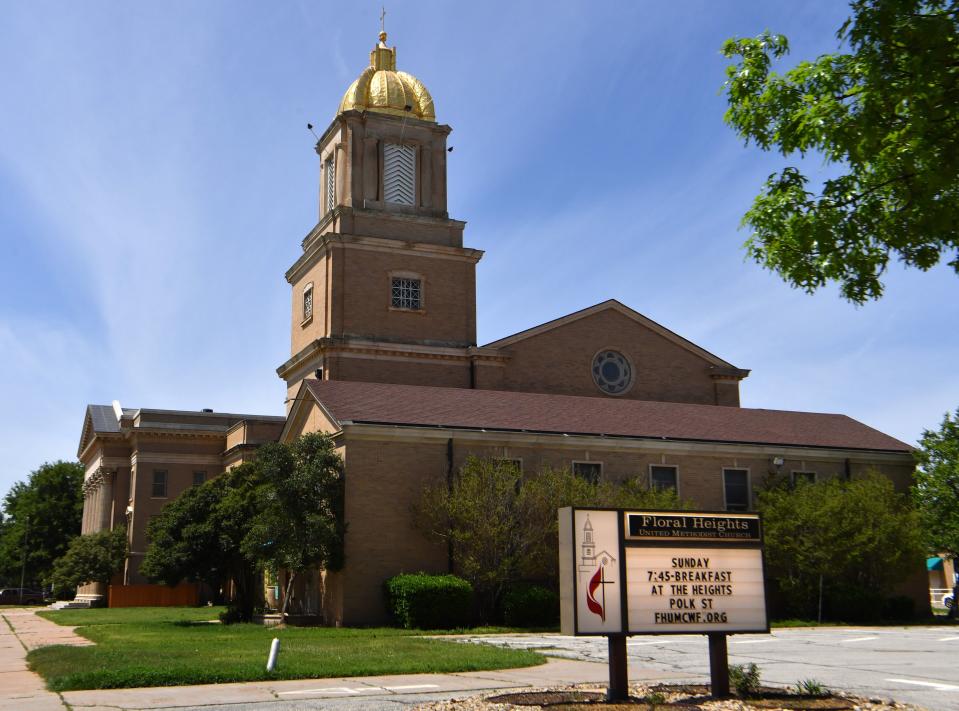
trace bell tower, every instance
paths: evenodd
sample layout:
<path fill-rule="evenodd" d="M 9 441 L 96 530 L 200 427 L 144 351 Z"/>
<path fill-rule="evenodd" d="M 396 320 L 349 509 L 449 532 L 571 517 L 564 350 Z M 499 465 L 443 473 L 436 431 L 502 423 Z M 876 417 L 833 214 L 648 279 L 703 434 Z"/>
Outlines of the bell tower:
<path fill-rule="evenodd" d="M 292 289 L 291 358 L 276 370 L 287 383 L 289 402 L 303 378 L 312 378 L 471 387 L 471 360 L 476 354 L 475 267 L 483 252 L 463 246 L 464 222 L 451 219 L 447 211 L 447 140 L 452 128 L 437 122 L 432 97 L 418 78 L 396 69 L 397 48 L 387 46 L 385 30 L 370 53 L 370 63 L 345 92 L 336 115 L 315 146 L 320 162 L 319 221 L 302 242 L 303 253 L 285 275 Z"/>

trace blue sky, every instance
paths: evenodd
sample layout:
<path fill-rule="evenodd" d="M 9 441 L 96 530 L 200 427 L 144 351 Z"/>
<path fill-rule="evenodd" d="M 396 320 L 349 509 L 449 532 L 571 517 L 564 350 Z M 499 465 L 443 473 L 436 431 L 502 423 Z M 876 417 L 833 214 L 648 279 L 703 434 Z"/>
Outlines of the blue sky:
<path fill-rule="evenodd" d="M 289 356 L 289 290 L 282 273 L 298 257 L 300 241 L 316 221 L 318 164 L 305 123 L 327 126 L 347 85 L 362 71 L 379 27 L 378 2 L 0 2 L 0 64 L 3 68 L 0 140 L 0 493 L 44 461 L 74 457 L 87 403 L 283 414 L 284 386 L 273 370 Z M 795 60 L 834 50 L 846 7 L 841 2 L 584 2 L 392 2 L 386 10 L 390 44 L 398 46 L 398 66 L 417 75 L 432 92 L 439 120 L 452 126 L 449 187 L 451 216 L 468 221 L 466 244 L 487 251 L 478 271 L 478 325 L 481 344 L 606 299 L 616 298 L 740 367 L 754 369 L 742 388 L 744 406 L 846 413 L 910 443 L 959 404 L 959 280 L 942 266 L 926 274 L 893 268 L 884 300 L 858 308 L 840 300 L 832 288 L 807 297 L 744 259 L 738 221 L 766 176 L 786 162 L 744 146 L 722 122 L 724 65 L 718 50 L 724 38 L 770 29 L 789 35 Z M 820 178 L 828 169 L 813 161 L 807 168 Z"/>

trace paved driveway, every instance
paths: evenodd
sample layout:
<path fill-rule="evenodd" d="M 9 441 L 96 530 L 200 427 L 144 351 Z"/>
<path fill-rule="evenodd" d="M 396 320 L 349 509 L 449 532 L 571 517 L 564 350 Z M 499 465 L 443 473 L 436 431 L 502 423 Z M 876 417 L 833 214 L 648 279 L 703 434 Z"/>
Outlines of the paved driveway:
<path fill-rule="evenodd" d="M 778 629 L 767 635 L 736 635 L 729 638 L 730 664 L 754 662 L 760 667 L 762 681 L 778 685 L 793 685 L 800 679 L 815 679 L 834 689 L 842 689 L 861 695 L 914 703 L 932 710 L 959 710 L 959 627 L 909 627 L 905 628 L 813 628 Z M 632 636 L 627 643 L 631 673 L 637 676 L 649 671 L 669 673 L 700 681 L 708 680 L 709 668 L 705 636 Z M 540 650 L 549 655 L 589 661 L 606 661 L 606 638 L 578 638 L 555 635 L 508 635 L 465 639 L 481 643 Z"/>

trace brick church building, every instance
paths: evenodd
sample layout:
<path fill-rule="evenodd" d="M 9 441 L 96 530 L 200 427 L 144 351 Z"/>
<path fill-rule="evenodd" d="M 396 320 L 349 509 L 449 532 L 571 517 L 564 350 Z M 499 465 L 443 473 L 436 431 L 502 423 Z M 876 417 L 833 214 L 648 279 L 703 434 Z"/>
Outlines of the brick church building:
<path fill-rule="evenodd" d="M 120 584 L 145 583 L 137 571 L 146 547 L 145 524 L 182 491 L 245 460 L 261 443 L 321 430 L 332 434 L 345 461 L 346 563 L 341 572 L 318 575 L 305 592 L 327 624 L 369 624 L 385 620 L 382 581 L 400 571 L 447 571 L 447 551 L 413 529 L 410 510 L 426 484 L 443 480 L 471 455 L 513 460 L 527 472 L 545 465 L 570 468 L 584 476 L 621 480 L 638 477 L 649 486 L 673 488 L 703 509 L 749 510 L 757 488 L 768 475 L 796 478 L 853 477 L 875 468 L 904 490 L 910 485 L 913 466 L 910 446 L 843 415 L 740 408 L 739 384 L 749 373 L 612 299 L 481 346 L 476 343 L 475 269 L 484 252 L 464 245 L 464 224 L 447 212 L 447 140 L 452 128 L 437 122 L 432 97 L 419 79 L 396 69 L 396 53 L 382 32 L 368 66 L 346 91 L 335 117 L 316 145 L 320 160 L 319 220 L 302 241 L 302 254 L 285 274 L 292 291 L 291 356 L 276 371 L 286 384 L 287 417 L 88 406 L 78 454 L 86 468 L 84 534 L 127 522 L 131 553 Z M 903 587 L 921 606 L 928 605 L 925 578 L 917 561 L 917 576 Z M 104 595 L 103 586 L 88 586 L 79 592 L 90 598 Z"/>

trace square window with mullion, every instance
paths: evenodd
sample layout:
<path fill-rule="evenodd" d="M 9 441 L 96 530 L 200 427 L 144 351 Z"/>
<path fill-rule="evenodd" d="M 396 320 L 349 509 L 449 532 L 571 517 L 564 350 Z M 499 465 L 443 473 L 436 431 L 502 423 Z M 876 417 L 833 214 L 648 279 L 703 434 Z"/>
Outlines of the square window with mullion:
<path fill-rule="evenodd" d="M 572 470 L 575 475 L 590 483 L 598 483 L 602 474 L 602 462 L 574 461 L 572 464 Z"/>
<path fill-rule="evenodd" d="M 678 491 L 678 469 L 674 466 L 656 465 L 650 467 L 650 476 L 651 488 L 655 490 L 667 490 Z"/>
<path fill-rule="evenodd" d="M 723 473 L 724 495 L 725 507 L 727 511 L 747 511 L 750 505 L 749 496 L 749 475 L 748 470 L 742 469 L 725 469 Z"/>
<path fill-rule="evenodd" d="M 391 304 L 393 308 L 412 310 L 420 310 L 422 306 L 422 293 L 421 282 L 419 279 L 400 277 L 392 277 L 391 296 Z"/>

